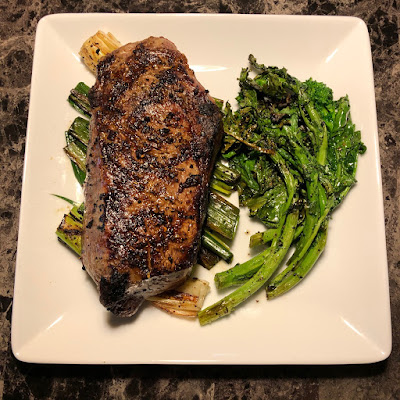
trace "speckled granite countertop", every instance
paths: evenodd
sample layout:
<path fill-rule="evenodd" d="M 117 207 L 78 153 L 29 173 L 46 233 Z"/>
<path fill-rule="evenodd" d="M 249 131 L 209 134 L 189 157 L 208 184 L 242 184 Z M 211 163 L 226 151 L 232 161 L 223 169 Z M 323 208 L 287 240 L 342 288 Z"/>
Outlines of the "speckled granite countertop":
<path fill-rule="evenodd" d="M 272 0 L 245 1 L 241 0 L 196 0 L 180 1 L 170 0 L 102 1 L 44 0 L 40 1 L 14 0 L 0 0 L 0 186 L 0 399 L 73 399 L 77 398 L 120 399 L 126 398 L 183 399 L 375 399 L 400 399 L 400 337 L 398 328 L 400 323 L 400 263 L 399 202 L 398 191 L 400 176 L 397 166 L 400 160 L 399 139 L 400 123 L 399 108 L 400 86 L 399 31 L 399 14 L 397 0 L 343 0 L 339 1 L 319 0 L 298 0 L 287 2 Z M 229 367 L 207 366 L 190 367 L 186 366 L 45 366 L 24 364 L 14 359 L 10 347 L 10 327 L 24 151 L 35 30 L 39 19 L 48 14 L 67 12 L 191 12 L 346 15 L 359 17 L 367 23 L 371 38 L 375 77 L 375 82 L 383 182 L 393 330 L 393 351 L 388 360 L 373 365 L 309 367 L 283 366 L 233 366 Z"/>

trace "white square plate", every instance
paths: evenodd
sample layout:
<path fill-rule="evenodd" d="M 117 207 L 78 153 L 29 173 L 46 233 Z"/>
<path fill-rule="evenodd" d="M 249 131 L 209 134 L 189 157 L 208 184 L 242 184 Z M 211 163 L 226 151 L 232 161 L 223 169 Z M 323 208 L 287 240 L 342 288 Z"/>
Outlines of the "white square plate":
<path fill-rule="evenodd" d="M 36 39 L 29 114 L 12 324 L 12 349 L 18 359 L 28 362 L 53 363 L 99 363 L 278 364 L 334 364 L 375 362 L 387 358 L 391 350 L 391 328 L 381 180 L 372 64 L 368 31 L 362 20 L 346 17 L 263 16 L 237 15 L 187 15 L 72 14 L 47 16 L 39 23 Z M 216 97 L 233 102 L 238 90 L 237 78 L 242 67 L 247 66 L 247 58 L 250 52 L 262 63 L 287 68 L 289 73 L 303 80 L 312 77 L 333 87 L 335 98 L 348 94 L 351 102 L 353 118 L 369 150 L 360 158 L 357 183 L 330 223 L 327 249 L 317 265 L 304 282 L 289 294 L 267 303 L 263 289 L 232 315 L 205 327 L 200 327 L 198 322 L 175 318 L 147 305 L 132 319 L 120 320 L 112 316 L 101 306 L 94 286 L 74 255 L 58 242 L 54 232 L 67 208 L 64 202 L 50 195 L 54 193 L 82 201 L 82 192 L 73 175 L 69 161 L 63 153 L 64 133 L 77 114 L 66 101 L 69 91 L 79 80 L 93 85 L 94 78 L 81 62 L 78 52 L 83 41 L 99 29 L 111 32 L 123 43 L 140 40 L 152 35 L 168 37 L 186 55 L 199 80 Z M 248 258 L 248 237 L 260 227 L 242 212 L 238 235 L 233 246 L 236 263 Z M 213 287 L 213 274 L 227 267 L 222 261 L 212 272 L 198 268 L 197 275 L 210 281 L 213 288 L 206 300 L 207 306 L 222 296 Z"/>

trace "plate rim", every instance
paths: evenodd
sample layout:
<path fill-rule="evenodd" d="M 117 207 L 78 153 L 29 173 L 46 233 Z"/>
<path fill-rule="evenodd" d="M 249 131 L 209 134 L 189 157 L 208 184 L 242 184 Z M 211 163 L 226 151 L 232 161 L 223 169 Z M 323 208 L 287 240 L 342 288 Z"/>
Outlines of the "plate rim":
<path fill-rule="evenodd" d="M 350 16 L 290 15 L 241 14 L 219 14 L 215 13 L 207 14 L 198 14 L 164 13 L 154 14 L 150 13 L 134 14 L 94 13 L 81 14 L 77 13 L 70 14 L 64 13 L 44 16 L 39 22 L 37 27 L 33 61 L 29 107 L 23 174 L 21 198 L 21 205 L 19 221 L 19 233 L 23 227 L 25 216 L 24 200 L 27 195 L 25 181 L 28 172 L 27 167 L 28 161 L 31 156 L 30 149 L 31 126 L 32 94 L 36 88 L 35 78 L 37 73 L 38 57 L 37 53 L 38 39 L 42 31 L 46 28 L 46 24 L 60 18 L 65 19 L 76 19 L 97 18 L 101 17 L 116 19 L 127 19 L 140 17 L 163 18 L 177 17 L 186 19 L 191 18 L 209 18 L 240 19 L 244 18 L 257 19 L 281 19 L 304 20 L 308 19 L 321 20 L 331 20 L 333 21 L 344 20 L 362 25 L 370 41 L 366 23 L 361 18 Z M 35 363 L 53 363 L 74 364 L 74 362 L 64 361 L 38 361 L 33 357 L 28 354 L 24 354 L 15 347 L 15 324 L 12 324 L 11 337 L 11 345 L 12 351 L 16 358 L 21 361 Z M 15 307 L 16 302 L 15 289 L 17 286 L 18 269 L 20 248 L 20 234 L 18 238 L 13 305 L 12 316 L 20 306 Z M 169 362 L 165 360 L 161 362 L 155 362 L 152 360 L 145 364 L 201 364 L 205 365 L 210 364 L 223 364 L 217 361 L 212 362 L 186 361 L 177 362 L 175 361 Z M 358 363 L 365 363 L 381 361 L 389 357 L 392 349 L 392 336 L 390 336 L 390 343 L 387 343 L 387 348 L 382 358 Z M 389 328 L 391 332 L 391 322 L 389 288 L 389 277 L 386 273 L 388 294 Z M 382 184 L 381 169 L 378 168 L 378 178 L 382 194 Z M 386 237 L 384 237 L 386 256 L 384 262 L 387 266 L 387 258 Z M 380 164 L 379 142 L 376 162 Z M 383 199 L 380 204 L 382 212 L 384 212 Z M 101 364 L 98 362 L 85 362 L 85 364 Z M 255 363 L 255 365 L 266 365 L 269 363 Z M 347 364 L 348 362 L 339 362 L 336 364 Z M 123 364 L 132 364 L 129 362 L 123 362 Z M 371 57 L 371 66 L 373 69 L 372 59 Z M 272 365 L 277 365 L 280 363 L 272 363 Z M 375 96 L 374 98 L 375 108 L 376 108 Z M 106 364 L 114 364 L 112 361 Z M 296 361 L 293 365 L 299 365 Z M 375 111 L 375 121 L 376 119 L 376 109 Z M 375 142 L 379 138 L 375 137 Z"/>

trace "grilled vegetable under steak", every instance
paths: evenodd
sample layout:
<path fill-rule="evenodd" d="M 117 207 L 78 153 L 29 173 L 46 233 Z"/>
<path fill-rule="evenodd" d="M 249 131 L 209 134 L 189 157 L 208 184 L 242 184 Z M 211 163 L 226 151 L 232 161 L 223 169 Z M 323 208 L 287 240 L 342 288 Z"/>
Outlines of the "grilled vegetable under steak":
<path fill-rule="evenodd" d="M 187 278 L 196 260 L 205 213 L 209 182 L 216 154 L 219 148 L 222 134 L 221 117 L 219 109 L 188 67 L 186 58 L 168 39 L 151 37 L 141 42 L 128 44 L 105 56 L 98 65 L 96 82 L 89 94 L 92 111 L 86 166 L 87 176 L 85 187 L 85 211 L 83 229 L 82 261 L 86 269 L 98 286 L 101 303 L 115 314 L 123 316 L 133 315 L 145 298 L 156 295 L 180 284 Z"/>

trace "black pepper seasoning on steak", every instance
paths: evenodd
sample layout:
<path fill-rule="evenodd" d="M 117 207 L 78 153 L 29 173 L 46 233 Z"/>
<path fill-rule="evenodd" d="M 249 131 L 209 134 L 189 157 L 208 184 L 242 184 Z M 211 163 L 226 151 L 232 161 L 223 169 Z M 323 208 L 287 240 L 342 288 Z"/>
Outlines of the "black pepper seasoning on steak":
<path fill-rule="evenodd" d="M 89 95 L 93 111 L 90 128 L 91 133 L 87 161 L 90 168 L 85 186 L 85 215 L 82 258 L 84 266 L 98 286 L 101 304 L 114 313 L 123 316 L 133 315 L 145 298 L 175 287 L 187 278 L 196 260 L 205 213 L 210 177 L 222 136 L 221 114 L 209 94 L 196 79 L 189 67 L 185 56 L 177 50 L 173 43 L 164 38 L 149 37 L 145 41 L 128 44 L 104 57 L 98 65 L 97 79 Z"/>

